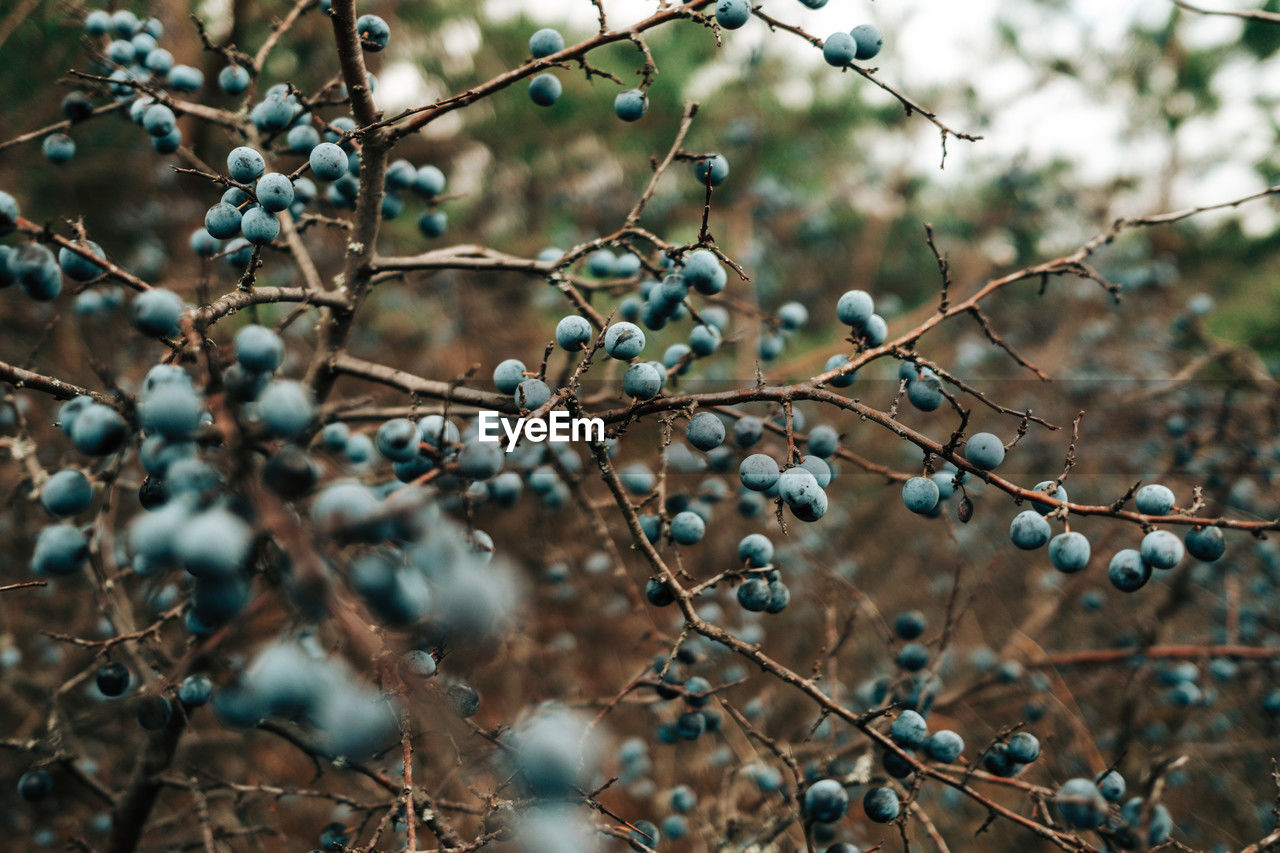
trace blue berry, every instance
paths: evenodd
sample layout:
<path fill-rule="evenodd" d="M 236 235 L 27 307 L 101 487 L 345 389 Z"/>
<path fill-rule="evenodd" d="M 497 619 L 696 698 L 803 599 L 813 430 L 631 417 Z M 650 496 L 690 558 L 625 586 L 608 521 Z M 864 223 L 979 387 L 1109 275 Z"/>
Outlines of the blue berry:
<path fill-rule="evenodd" d="M 284 342 L 278 334 L 272 330 L 258 325 L 245 326 L 235 337 L 235 358 L 247 370 L 258 373 L 272 373 L 283 363 L 285 351 Z"/>
<path fill-rule="evenodd" d="M 1041 749 L 1038 739 L 1032 734 L 1025 732 L 1018 732 L 1011 737 L 1007 745 L 1007 754 L 1010 759 L 1019 764 L 1030 764 L 1039 757 Z"/>
<path fill-rule="evenodd" d="M 928 651 L 924 645 L 914 642 L 903 646 L 896 658 L 897 665 L 909 672 L 917 672 L 921 670 L 927 665 L 929 656 Z"/>
<path fill-rule="evenodd" d="M 1100 774 L 1096 781 L 1097 788 L 1104 799 L 1109 802 L 1118 802 L 1123 796 L 1126 790 L 1126 781 L 1120 773 L 1114 770 L 1109 770 Z"/>
<path fill-rule="evenodd" d="M 148 51 L 143 62 L 144 67 L 158 76 L 167 75 L 173 68 L 175 60 L 171 52 L 162 48 L 155 48 Z M 174 133 L 171 129 L 170 134 Z"/>
<path fill-rule="evenodd" d="M 651 578 L 647 580 L 645 592 L 646 600 L 652 605 L 658 607 L 665 607 L 675 602 L 675 596 L 668 584 L 656 578 Z"/>
<path fill-rule="evenodd" d="M 268 385 L 259 398 L 257 408 L 259 417 L 270 432 L 281 438 L 295 439 L 301 436 L 311 424 L 315 414 L 314 404 L 308 390 L 298 382 L 283 380 L 275 380 Z"/>
<path fill-rule="evenodd" d="M 464 443 L 457 456 L 458 471 L 462 476 L 472 480 L 487 480 L 500 474 L 505 461 L 505 452 L 499 444 L 472 439 Z"/>
<path fill-rule="evenodd" d="M 657 849 L 659 845 L 660 835 L 658 829 L 652 822 L 645 820 L 639 820 L 632 824 L 633 828 L 630 834 L 631 840 L 652 849 Z"/>
<path fill-rule="evenodd" d="M 269 92 L 266 98 L 254 106 L 250 113 L 250 120 L 259 131 L 265 134 L 273 134 L 288 128 L 298 115 L 301 108 L 295 97 L 282 92 L 276 93 Z"/>
<path fill-rule="evenodd" d="M 88 539 L 78 528 L 70 524 L 57 524 L 43 528 L 38 536 L 31 561 L 31 570 L 38 575 L 49 576 L 66 576 L 79 571 L 88 558 Z"/>
<path fill-rule="evenodd" d="M 313 173 L 317 179 L 328 182 L 335 181 L 347 174 L 348 160 L 346 153 L 337 145 L 331 142 L 321 142 L 312 149 L 309 156 L 309 164 Z"/>
<path fill-rule="evenodd" d="M 74 469 L 64 469 L 51 476 L 45 483 L 41 490 L 41 503 L 50 514 L 56 517 L 68 517 L 76 515 L 88 508 L 93 500 L 93 488 L 89 480 L 81 471 Z"/>
<path fill-rule="evenodd" d="M 860 290 L 851 290 L 843 294 L 837 302 L 837 315 L 841 323 L 856 329 L 864 328 L 874 313 L 874 302 L 872 298 L 867 292 Z"/>
<path fill-rule="evenodd" d="M 778 494 L 791 509 L 794 515 L 801 520 L 810 522 L 818 520 L 825 514 L 828 503 L 826 495 L 814 474 L 804 467 L 795 467 L 781 473 L 778 482 Z"/>
<path fill-rule="evenodd" d="M 687 510 L 678 513 L 671 519 L 670 530 L 672 537 L 678 544 L 687 545 L 695 544 L 701 540 L 705 534 L 705 523 L 702 518 L 695 513 Z"/>
<path fill-rule="evenodd" d="M 1034 491 L 1043 493 L 1061 502 L 1066 502 L 1068 499 L 1067 491 L 1060 484 L 1053 489 L 1053 481 L 1042 481 L 1035 486 L 1033 490 Z M 1032 504 L 1033 508 L 1042 515 L 1047 515 L 1053 511 L 1056 507 L 1044 502 L 1032 500 Z"/>
<path fill-rule="evenodd" d="M 1161 516 L 1169 514 L 1175 503 L 1175 497 L 1172 491 L 1163 485 L 1155 484 L 1149 484 L 1140 488 L 1135 496 L 1135 504 L 1137 511 L 1143 514 Z"/>
<path fill-rule="evenodd" d="M 1216 527 L 1204 527 L 1189 529 L 1184 537 L 1185 549 L 1195 558 L 1203 562 L 1213 562 L 1221 558 L 1225 552 L 1225 540 L 1221 529 Z"/>
<path fill-rule="evenodd" d="M 1154 569 L 1167 570 L 1174 568 L 1181 560 L 1184 554 L 1184 543 L 1174 534 L 1166 530 L 1156 530 L 1149 533 L 1143 538 L 1140 548 L 1143 561 Z"/>
<path fill-rule="evenodd" d="M 123 443 L 128 431 L 127 424 L 114 409 L 102 404 L 94 403 L 87 407 L 75 418 L 71 431 L 72 442 L 78 451 L 87 455 L 104 456 L 116 451 Z"/>
<path fill-rule="evenodd" d="M 774 550 L 772 542 L 762 534 L 755 533 L 746 535 L 738 544 L 738 558 L 748 566 L 758 568 L 768 566 L 772 561 Z"/>
<path fill-rule="evenodd" d="M 519 383 L 513 396 L 517 406 L 522 410 L 536 410 L 551 399 L 552 393 L 549 387 L 542 380 L 535 378 L 528 378 Z"/>
<path fill-rule="evenodd" d="M 898 796 L 890 787 L 874 787 L 867 791 L 863 799 L 863 808 L 868 818 L 873 822 L 885 824 L 890 823 L 898 817 L 900 810 L 900 802 Z"/>
<path fill-rule="evenodd" d="M 226 202 L 222 201 L 209 208 L 204 219 L 205 229 L 211 236 L 217 239 L 227 239 L 240 234 L 243 213 L 234 206 Z"/>
<path fill-rule="evenodd" d="M 106 34 L 111 26 L 111 14 L 103 10 L 93 10 L 88 13 L 85 18 L 83 24 L 86 33 L 93 36 L 101 36 Z"/>
<path fill-rule="evenodd" d="M 42 244 L 29 242 L 19 246 L 8 254 L 6 263 L 7 273 L 2 277 L 16 279 L 23 292 L 29 297 L 38 301 L 52 301 L 61 291 L 63 286 L 61 269 L 52 252 Z"/>
<path fill-rule="evenodd" d="M 1013 517 L 1010 528 L 1010 538 L 1014 545 L 1023 550 L 1035 550 L 1047 544 L 1051 536 L 1051 529 L 1048 521 L 1035 510 L 1026 510 Z"/>
<path fill-rule="evenodd" d="M 833 478 L 833 469 L 826 459 L 812 455 L 807 455 L 802 458 L 800 466 L 813 474 L 820 487 L 824 489 L 829 485 Z"/>
<path fill-rule="evenodd" d="M 1108 570 L 1109 579 L 1114 586 L 1124 592 L 1133 592 L 1145 585 L 1151 575 L 1151 568 L 1143 561 L 1139 552 L 1131 549 L 1125 549 L 1116 553 L 1111 560 Z"/>
<path fill-rule="evenodd" d="M 427 211 L 422 214 L 417 222 L 420 233 L 430 239 L 438 238 L 444 233 L 447 227 L 447 215 L 441 211 Z"/>
<path fill-rule="evenodd" d="M 375 445 L 382 455 L 395 462 L 406 462 L 418 456 L 420 439 L 420 434 L 416 425 L 406 418 L 397 418 L 385 422 L 379 427 L 375 435 Z"/>
<path fill-rule="evenodd" d="M 700 324 L 691 331 L 689 339 L 689 347 L 698 357 L 706 357 L 711 355 L 718 349 L 722 339 L 721 333 L 717 327 L 706 324 Z"/>
<path fill-rule="evenodd" d="M 131 41 L 122 39 L 118 39 L 109 43 L 105 52 L 106 58 L 112 63 L 118 65 L 129 65 L 133 63 L 136 53 L 135 49 Z"/>
<path fill-rule="evenodd" d="M 259 245 L 269 244 L 279 235 L 280 229 L 279 221 L 275 214 L 269 212 L 260 205 L 254 205 L 245 212 L 241 220 L 241 235 L 252 244 Z"/>
<path fill-rule="evenodd" d="M 1057 570 L 1069 574 L 1078 572 L 1084 569 L 1090 560 L 1091 552 L 1090 544 L 1086 536 L 1074 531 L 1058 534 L 1050 541 L 1048 551 L 1051 562 Z"/>
<path fill-rule="evenodd" d="M 726 29 L 735 30 L 745 25 L 749 19 L 751 14 L 750 0 L 719 0 L 716 6 L 715 13 L 717 23 Z"/>
<path fill-rule="evenodd" d="M 937 507 L 940 497 L 939 489 L 932 479 L 921 477 L 913 477 L 904 483 L 902 495 L 906 508 L 912 512 L 923 515 L 928 515 Z"/>
<path fill-rule="evenodd" d="M 562 92 L 562 86 L 560 82 L 553 74 L 543 73 L 533 78 L 528 89 L 529 96 L 536 105 L 544 107 L 549 107 L 555 104 Z"/>
<path fill-rule="evenodd" d="M 203 411 L 203 402 L 199 396 L 190 386 L 178 383 L 167 383 L 160 386 L 143 398 L 139 407 L 139 420 L 144 430 L 161 434 L 166 440 L 174 441 L 189 438 L 198 429 Z"/>
<path fill-rule="evenodd" d="M 224 509 L 212 509 L 196 515 L 185 525 L 181 535 L 175 541 L 175 555 L 186 570 L 194 577 L 208 579 L 229 577 L 239 572 L 247 563 L 252 549 L 253 529 L 236 515 Z"/>
<path fill-rule="evenodd" d="M 810 786 L 805 792 L 803 803 L 805 814 L 812 820 L 824 823 L 830 823 L 840 820 L 847 811 L 849 803 L 848 795 L 841 783 L 834 779 L 823 779 Z"/>
<path fill-rule="evenodd" d="M 994 470 L 1004 461 L 1005 449 L 999 438 L 990 433 L 982 432 L 974 435 L 967 440 L 964 450 L 964 456 L 968 462 L 983 470 Z"/>
<path fill-rule="evenodd" d="M 176 117 L 173 111 L 168 106 L 161 104 L 153 104 L 147 108 L 142 117 L 142 125 L 151 136 L 158 137 L 166 136 L 173 131 L 176 125 Z"/>
<path fill-rule="evenodd" d="M 264 174 L 266 165 L 263 156 L 255 149 L 245 146 L 239 146 L 231 151 L 227 158 L 228 173 L 232 180 L 244 184 L 252 183 Z"/>
<path fill-rule="evenodd" d="M 614 323 L 606 332 L 604 340 L 604 349 L 611 357 L 625 361 L 638 357 L 645 347 L 646 339 L 643 331 L 637 326 L 628 322 Z"/>
<path fill-rule="evenodd" d="M 9 194 L 0 190 L 0 236 L 5 236 L 16 230 L 17 222 L 20 215 L 19 203 Z"/>
<path fill-rule="evenodd" d="M 895 634 L 902 639 L 910 641 L 922 636 L 927 626 L 926 620 L 923 614 L 918 611 L 912 610 L 902 612 L 896 616 L 893 625 Z"/>
<path fill-rule="evenodd" d="M 498 391 L 505 394 L 514 393 L 516 389 L 524 379 L 524 375 L 527 369 L 523 362 L 516 359 L 506 359 L 497 365 L 492 374 L 494 384 Z M 606 350 L 608 345 L 606 337 Z"/>
<path fill-rule="evenodd" d="M 390 35 L 390 29 L 385 20 L 378 16 L 370 14 L 360 15 L 357 21 L 357 33 L 360 38 L 362 46 L 367 52 L 379 52 L 385 49 L 389 41 Z"/>
<path fill-rule="evenodd" d="M 416 179 L 416 171 L 413 165 L 406 159 L 397 159 L 388 166 L 385 177 L 386 186 L 390 189 L 397 191 L 402 191 L 412 188 Z"/>
<path fill-rule="evenodd" d="M 727 159 L 718 153 L 710 156 L 696 160 L 694 164 L 694 174 L 700 184 L 705 185 L 709 183 L 713 187 L 718 186 L 726 180 L 730 171 Z"/>
<path fill-rule="evenodd" d="M 833 427 L 826 425 L 818 425 L 810 430 L 806 442 L 806 446 L 810 453 L 821 458 L 826 459 L 835 455 L 838 449 L 839 441 L 839 434 Z"/>
<path fill-rule="evenodd" d="M 772 598 L 768 583 L 760 578 L 753 577 L 746 580 L 737 588 L 736 595 L 739 604 L 746 610 L 752 612 L 763 612 L 768 606 Z"/>
<path fill-rule="evenodd" d="M 887 324 L 883 317 L 877 314 L 873 314 L 868 320 L 863 331 L 866 340 L 869 345 L 873 347 L 881 346 L 887 340 L 888 332 Z"/>
<path fill-rule="evenodd" d="M 652 398 L 660 392 L 664 383 L 664 376 L 653 364 L 645 362 L 631 365 L 623 376 L 623 391 L 629 396 L 637 400 L 647 400 Z"/>
<path fill-rule="evenodd" d="M 587 259 L 587 268 L 589 273 L 598 278 L 609 278 L 617 276 L 617 259 L 613 252 L 606 248 L 602 248 L 591 252 Z"/>
<path fill-rule="evenodd" d="M 776 461 L 768 455 L 758 453 L 749 455 L 739 465 L 739 475 L 743 486 L 754 491 L 763 492 L 768 490 L 778 483 L 781 475 Z"/>
<path fill-rule="evenodd" d="M 414 182 L 414 189 L 419 193 L 428 198 L 433 198 L 439 195 L 445 190 L 446 180 L 444 173 L 434 165 L 425 165 L 416 170 Z"/>
<path fill-rule="evenodd" d="M 192 250 L 198 257 L 209 258 L 217 254 L 221 248 L 221 242 L 202 227 L 193 231 L 189 239 L 189 244 Z"/>
<path fill-rule="evenodd" d="M 648 102 L 645 93 L 640 89 L 632 89 L 620 93 L 615 97 L 614 108 L 616 116 L 624 121 L 633 122 L 643 117 L 647 109 Z"/>
<path fill-rule="evenodd" d="M 286 144 L 291 152 L 299 154 L 309 154 L 320 142 L 319 132 L 309 124 L 296 125 L 290 129 L 286 137 Z"/>
<path fill-rule="evenodd" d="M 294 201 L 294 186 L 288 177 L 279 173 L 273 172 L 264 175 L 258 181 L 255 188 L 258 203 L 268 211 L 274 213 L 286 210 Z"/>
<path fill-rule="evenodd" d="M 857 371 L 855 370 L 831 379 L 826 383 L 834 388 L 843 388 L 852 386 L 856 380 Z M 828 359 L 823 368 L 824 373 L 840 369 L 849 363 L 849 357 L 844 354 L 835 354 Z"/>
<path fill-rule="evenodd" d="M 686 435 L 690 443 L 699 450 L 706 452 L 720 446 L 725 440 L 726 432 L 723 422 L 718 416 L 711 412 L 698 412 L 690 420 L 686 430 Z"/>
<path fill-rule="evenodd" d="M 856 40 L 850 33 L 841 31 L 832 34 L 824 41 L 822 50 L 824 59 L 830 66 L 841 67 L 848 65 L 857 56 L 858 48 Z"/>
<path fill-rule="evenodd" d="M 584 317 L 575 314 L 566 316 L 559 321 L 556 327 L 555 336 L 557 344 L 566 351 L 575 352 L 585 349 L 592 337 L 592 328 L 589 322 Z"/>
<path fill-rule="evenodd" d="M 851 33 L 857 45 L 856 60 L 868 60 L 875 57 L 880 52 L 883 42 L 882 35 L 878 28 L 867 23 L 854 28 Z"/>
<path fill-rule="evenodd" d="M 197 674 L 189 676 L 182 681 L 178 689 L 178 698 L 183 705 L 189 708 L 200 707 L 208 702 L 212 694 L 212 683 L 208 677 Z"/>
<path fill-rule="evenodd" d="M 724 289 L 727 281 L 727 274 L 715 253 L 706 249 L 697 249 L 688 255 L 682 273 L 682 278 L 686 284 L 704 295 L 715 295 Z"/>
<path fill-rule="evenodd" d="M 167 73 L 166 78 L 170 86 L 180 92 L 194 92 L 200 89 L 204 80 L 203 74 L 199 69 L 186 65 L 176 65 Z"/>
<path fill-rule="evenodd" d="M 763 334 L 759 340 L 758 353 L 763 361 L 772 361 L 780 356 L 785 346 L 785 340 L 780 335 L 768 334 Z"/>
<path fill-rule="evenodd" d="M 67 277 L 80 282 L 89 281 L 103 274 L 107 270 L 103 266 L 64 246 L 59 249 L 58 256 L 58 264 Z M 105 259 L 105 254 L 101 247 L 93 241 L 86 240 L 78 243 L 79 248 L 87 250 L 94 256 L 101 259 Z"/>
<path fill-rule="evenodd" d="M 140 22 L 134 13 L 128 10 L 119 10 L 112 14 L 111 23 L 112 29 L 114 33 L 122 38 L 131 38 L 137 31 L 140 25 Z"/>
<path fill-rule="evenodd" d="M 538 29 L 529 39 L 529 53 L 535 58 L 542 58 L 562 51 L 565 47 L 564 37 L 556 30 L 551 28 Z"/>
<path fill-rule="evenodd" d="M 241 66 L 232 64 L 221 69 L 217 78 L 219 86 L 225 94 L 236 95 L 244 93 L 248 88 L 251 81 L 249 73 Z"/>
<path fill-rule="evenodd" d="M 963 752 L 965 744 L 962 738 L 952 730 L 941 730 L 928 737 L 924 744 L 924 751 L 931 759 L 946 764 L 951 764 L 958 760 Z"/>
<path fill-rule="evenodd" d="M 41 768 L 36 768 L 27 771 L 20 776 L 17 785 L 17 792 L 22 799 L 28 802 L 38 802 L 43 800 L 52 792 L 54 785 L 52 777 L 47 771 Z"/>
<path fill-rule="evenodd" d="M 900 746 L 910 749 L 915 749 L 923 745 L 928 735 L 927 725 L 923 717 L 916 711 L 908 709 L 903 711 L 891 725 L 890 730 L 890 737 Z"/>
<path fill-rule="evenodd" d="M 1064 783 L 1055 794 L 1054 803 L 1065 824 L 1075 829 L 1092 830 L 1100 826 L 1107 816 L 1107 803 L 1093 782 L 1085 778 L 1073 778 Z"/>
<path fill-rule="evenodd" d="M 907 397 L 912 406 L 920 411 L 929 412 L 937 410 L 945 401 L 945 397 L 940 378 L 931 370 L 926 368 L 920 372 L 919 377 L 907 382 Z"/>
<path fill-rule="evenodd" d="M 126 667 L 116 661 L 100 667 L 95 676 L 95 683 L 101 693 L 105 696 L 111 698 L 123 695 L 128 689 L 131 679 L 129 671 Z"/>
<path fill-rule="evenodd" d="M 73 159 L 76 151 L 75 141 L 65 133 L 54 133 L 44 137 L 42 144 L 42 153 L 50 162 L 59 165 L 66 163 Z"/>

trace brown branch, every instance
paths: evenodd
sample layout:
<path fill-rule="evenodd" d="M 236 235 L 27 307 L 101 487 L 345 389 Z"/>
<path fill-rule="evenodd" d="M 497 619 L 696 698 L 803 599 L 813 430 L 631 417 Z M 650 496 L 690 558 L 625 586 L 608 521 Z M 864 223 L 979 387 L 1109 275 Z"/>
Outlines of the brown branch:
<path fill-rule="evenodd" d="M 564 63 L 583 59 L 590 52 L 605 45 L 633 39 L 643 32 L 674 20 L 689 18 L 698 10 L 711 4 L 714 0 L 689 0 L 685 3 L 664 7 L 627 29 L 604 31 L 584 41 L 542 58 L 532 59 L 517 67 L 462 92 L 425 106 L 405 111 L 398 115 L 372 126 L 371 130 L 390 125 L 392 142 L 419 130 L 431 122 L 448 113 L 467 106 L 533 75 Z"/>
<path fill-rule="evenodd" d="M 151 290 L 151 285 L 107 259 L 95 254 L 84 244 L 55 233 L 48 226 L 41 226 L 20 216 L 17 221 L 18 230 L 31 236 L 39 242 L 50 242 L 92 262 L 103 270 L 105 275 L 121 282 L 138 291 Z"/>
<path fill-rule="evenodd" d="M 1233 17 L 1248 20 L 1258 21 L 1275 24 L 1280 22 L 1280 13 L 1271 12 L 1263 10 L 1246 10 L 1242 11 L 1209 9 L 1194 5 L 1186 0 L 1173 0 L 1175 5 L 1185 10 L 1204 15 Z"/>
<path fill-rule="evenodd" d="M 160 775 L 171 764 L 186 723 L 186 717 L 180 708 L 175 707 L 168 725 L 163 729 L 150 733 L 145 749 L 138 759 L 129 787 L 113 811 L 112 827 L 107 846 L 108 853 L 132 853 L 139 843 L 162 786 Z"/>
<path fill-rule="evenodd" d="M 0 361 L 0 382 L 6 382 L 18 388 L 28 388 L 39 391 L 60 400 L 68 400 L 78 396 L 89 396 L 102 403 L 115 406 L 115 401 L 106 395 L 48 376 Z"/>
<path fill-rule="evenodd" d="M 32 588 L 38 588 L 47 586 L 47 581 L 30 581 L 16 583 L 0 586 L 0 593 L 3 593 L 18 590 Z"/>
<path fill-rule="evenodd" d="M 297 0 L 285 17 L 275 24 L 267 38 L 259 48 L 250 61 L 250 70 L 255 75 L 260 74 L 271 51 L 282 37 L 294 24 L 302 14 L 312 8 L 318 6 L 319 0 Z"/>
<path fill-rule="evenodd" d="M 357 33 L 354 0 L 333 0 L 331 15 L 339 62 L 357 123 L 362 129 L 361 167 L 354 228 L 347 244 L 347 256 L 342 275 L 342 282 L 350 295 L 347 308 L 325 310 L 320 323 L 320 340 L 308 369 L 306 380 L 318 403 L 326 399 L 337 376 L 333 362 L 347 342 L 354 317 L 370 288 L 373 271 L 372 266 L 381 220 L 381 203 L 385 191 L 384 180 L 390 143 L 384 131 L 373 126 L 378 117 L 369 87 L 362 47 Z"/>
<path fill-rule="evenodd" d="M 31 141 L 41 140 L 47 135 L 68 130 L 74 126 L 73 121 L 63 120 L 17 136 L 0 143 L 0 152 L 4 149 Z M 95 107 L 90 117 L 95 117 L 118 111 L 124 108 L 123 104 L 113 102 Z"/>
<path fill-rule="evenodd" d="M 945 160 L 945 140 L 948 135 L 967 141 L 978 141 L 984 137 L 956 130 L 941 121 L 935 113 L 926 109 L 913 100 L 890 85 L 880 80 L 873 71 L 857 65 L 850 64 L 846 67 L 864 78 L 896 99 L 901 105 L 908 116 L 916 112 L 938 128 L 942 134 Z M 823 40 L 796 26 L 787 24 L 764 13 L 759 6 L 752 8 L 752 13 L 766 23 L 771 30 L 782 30 L 802 38 L 819 49 L 823 48 Z"/>

